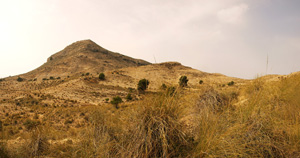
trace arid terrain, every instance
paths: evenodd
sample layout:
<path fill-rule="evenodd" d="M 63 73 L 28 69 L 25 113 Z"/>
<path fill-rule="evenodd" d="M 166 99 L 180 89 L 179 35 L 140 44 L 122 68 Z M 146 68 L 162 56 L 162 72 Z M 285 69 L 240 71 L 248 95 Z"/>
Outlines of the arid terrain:
<path fill-rule="evenodd" d="M 183 65 L 177 62 L 168 62 L 155 64 L 139 59 L 135 59 L 103 48 L 90 40 L 76 42 L 49 57 L 46 63 L 34 70 L 20 75 L 0 79 L 0 124 L 1 140 L 0 157 L 300 157 L 300 74 L 296 72 L 289 75 L 273 75 L 263 76 L 253 80 L 248 80 L 231 77 L 220 74 L 204 72 Z M 149 80 L 145 90 L 140 90 L 138 84 L 143 79 Z M 185 85 L 180 80 L 185 75 L 187 80 Z M 116 102 L 117 97 L 121 98 L 121 102 Z"/>

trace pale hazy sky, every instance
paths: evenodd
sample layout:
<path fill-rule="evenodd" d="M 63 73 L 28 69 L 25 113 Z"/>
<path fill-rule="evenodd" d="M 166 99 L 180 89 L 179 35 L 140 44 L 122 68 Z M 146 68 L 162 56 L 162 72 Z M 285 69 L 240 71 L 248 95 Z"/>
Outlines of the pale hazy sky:
<path fill-rule="evenodd" d="M 90 39 L 105 48 L 129 56 L 146 60 L 154 63 L 154 55 L 157 62 L 174 61 L 180 62 L 184 65 L 204 71 L 221 73 L 230 76 L 244 78 L 253 78 L 258 75 L 273 74 L 287 74 L 300 70 L 300 0 L 0 0 L 0 77 L 12 76 L 30 71 L 43 64 L 49 56 L 61 50 L 66 46 L 78 40 Z M 267 70 L 267 55 L 269 60 Z"/>

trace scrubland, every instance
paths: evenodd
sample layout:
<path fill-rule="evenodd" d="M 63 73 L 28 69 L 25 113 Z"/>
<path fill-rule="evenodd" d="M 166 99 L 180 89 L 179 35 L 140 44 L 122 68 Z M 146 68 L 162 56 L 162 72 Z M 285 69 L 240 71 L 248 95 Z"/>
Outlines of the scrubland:
<path fill-rule="evenodd" d="M 119 108 L 107 103 L 97 105 L 57 107 L 49 106 L 40 106 L 37 100 L 33 98 L 24 105 L 1 107 L 1 135 L 0 157 L 137 157 L 272 157 L 299 157 L 300 153 L 300 75 L 295 74 L 277 81 L 267 81 L 262 78 L 258 78 L 241 85 L 222 86 L 204 83 L 195 87 L 180 88 L 163 90 L 141 94 L 139 100 L 129 101 L 119 104 Z M 2 101 L 3 105 L 8 101 Z"/>

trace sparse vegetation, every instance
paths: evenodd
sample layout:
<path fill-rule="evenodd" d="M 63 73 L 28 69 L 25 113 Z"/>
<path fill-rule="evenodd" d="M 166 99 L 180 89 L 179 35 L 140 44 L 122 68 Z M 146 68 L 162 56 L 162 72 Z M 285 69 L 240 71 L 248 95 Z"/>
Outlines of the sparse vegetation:
<path fill-rule="evenodd" d="M 104 73 L 100 73 L 99 76 L 99 80 L 105 80 L 105 76 Z"/>
<path fill-rule="evenodd" d="M 0 149 L 0 153 L 12 157 L 46 157 L 68 157 L 72 156 L 77 157 L 234 157 L 238 156 L 243 157 L 296 157 L 300 154 L 299 135 L 299 109 L 300 100 L 298 96 L 300 92 L 299 81 L 300 75 L 276 82 L 265 82 L 258 79 L 238 89 L 233 87 L 221 88 L 203 85 L 200 91 L 190 91 L 170 86 L 166 91 L 160 91 L 146 94 L 144 98 L 137 102 L 125 103 L 121 110 L 117 110 L 108 106 L 90 106 L 88 111 L 85 107 L 75 108 L 57 107 L 56 112 L 45 113 L 40 110 L 49 111 L 49 107 L 32 107 L 30 118 L 22 119 L 27 113 L 17 114 L 13 113 L 7 114 L 2 126 L 7 139 L 13 139 L 17 135 L 22 143 L 19 148 L 12 148 L 4 143 Z M 122 97 L 114 97 L 111 103 L 117 107 L 122 101 Z M 16 100 L 23 106 L 16 106 L 20 108 L 25 106 L 29 100 Z M 240 95 L 250 101 L 239 102 Z M 20 134 L 22 126 L 24 126 L 25 132 Z M 71 113 L 74 109 L 78 109 L 75 113 Z"/>
<path fill-rule="evenodd" d="M 40 123 L 39 121 L 31 120 L 32 119 L 27 119 L 23 124 L 27 130 L 30 130 L 37 127 Z"/>
<path fill-rule="evenodd" d="M 186 87 L 189 80 L 188 79 L 186 76 L 181 76 L 179 80 L 179 85 L 182 87 Z"/>
<path fill-rule="evenodd" d="M 138 82 L 138 86 L 137 89 L 142 92 L 146 90 L 147 89 L 150 82 L 146 79 L 143 79 Z"/>

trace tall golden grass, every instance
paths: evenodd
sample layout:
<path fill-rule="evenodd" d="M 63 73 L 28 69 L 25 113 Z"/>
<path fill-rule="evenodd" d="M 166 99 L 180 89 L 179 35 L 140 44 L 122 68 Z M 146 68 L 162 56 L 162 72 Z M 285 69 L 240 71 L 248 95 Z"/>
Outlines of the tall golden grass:
<path fill-rule="evenodd" d="M 239 102 L 241 103 L 233 106 L 226 105 L 221 112 L 215 112 L 215 109 L 205 106 L 200 110 L 197 121 L 198 125 L 195 130 L 195 136 L 197 143 L 194 154 L 198 157 L 297 157 L 300 153 L 300 128 L 299 124 L 300 110 L 300 76 L 293 76 L 278 82 L 265 82 L 261 79 L 257 79 L 241 91 L 241 95 L 247 99 Z M 229 102 L 230 105 L 236 102 Z"/>

